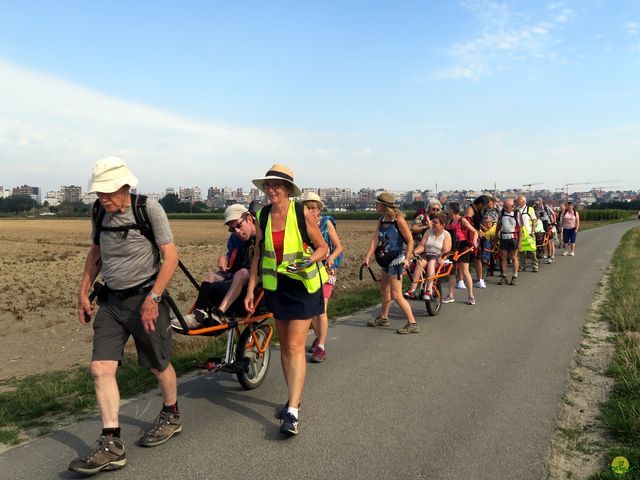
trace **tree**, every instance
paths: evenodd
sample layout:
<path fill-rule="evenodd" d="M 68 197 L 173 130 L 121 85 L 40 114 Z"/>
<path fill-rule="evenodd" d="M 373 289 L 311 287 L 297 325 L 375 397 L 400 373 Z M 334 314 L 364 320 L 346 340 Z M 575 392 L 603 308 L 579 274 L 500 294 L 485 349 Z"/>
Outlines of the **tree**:
<path fill-rule="evenodd" d="M 168 194 L 163 197 L 159 202 L 167 213 L 175 213 L 179 211 L 179 203 L 180 205 L 178 194 Z"/>

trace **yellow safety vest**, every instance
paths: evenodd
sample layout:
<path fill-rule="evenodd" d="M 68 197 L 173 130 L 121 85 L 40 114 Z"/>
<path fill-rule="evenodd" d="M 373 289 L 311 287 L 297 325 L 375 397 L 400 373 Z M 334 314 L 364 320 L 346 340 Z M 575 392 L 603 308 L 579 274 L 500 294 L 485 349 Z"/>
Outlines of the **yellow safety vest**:
<path fill-rule="evenodd" d="M 262 278 L 262 285 L 265 290 L 273 291 L 277 290 L 277 275 L 281 274 L 302 282 L 310 294 L 319 290 L 328 279 L 327 271 L 322 263 L 318 262 L 296 273 L 289 272 L 286 268 L 289 264 L 301 261 L 311 255 L 309 248 L 305 251 L 301 234 L 298 227 L 295 205 L 291 200 L 287 214 L 285 228 L 282 263 L 277 264 L 275 249 L 273 243 L 270 214 L 267 222 L 264 237 L 261 262 Z M 262 210 L 257 212 L 259 224 Z"/>

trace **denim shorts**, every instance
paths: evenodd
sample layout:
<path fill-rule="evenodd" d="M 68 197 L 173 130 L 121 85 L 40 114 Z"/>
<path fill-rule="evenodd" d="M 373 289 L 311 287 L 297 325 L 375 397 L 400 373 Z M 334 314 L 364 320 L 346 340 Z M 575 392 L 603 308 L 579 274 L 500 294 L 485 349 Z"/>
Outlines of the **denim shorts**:
<path fill-rule="evenodd" d="M 401 263 L 387 267 L 381 267 L 382 271 L 386 273 L 390 276 L 401 276 L 404 272 L 404 264 L 402 261 Z"/>

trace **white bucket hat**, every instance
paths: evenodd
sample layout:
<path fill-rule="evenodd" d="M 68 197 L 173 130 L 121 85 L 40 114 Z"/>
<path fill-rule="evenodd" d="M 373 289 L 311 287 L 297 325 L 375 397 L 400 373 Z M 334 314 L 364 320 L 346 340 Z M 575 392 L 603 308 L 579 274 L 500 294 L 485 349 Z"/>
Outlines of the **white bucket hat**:
<path fill-rule="evenodd" d="M 265 177 L 254 179 L 251 181 L 259 190 L 264 191 L 263 184 L 265 181 L 272 180 L 277 180 L 284 181 L 290 185 L 292 190 L 290 196 L 293 197 L 297 197 L 301 195 L 301 189 L 293 182 L 293 171 L 284 165 L 274 164 L 267 172 Z"/>
<path fill-rule="evenodd" d="M 241 218 L 245 214 L 249 212 L 247 208 L 240 204 L 234 204 L 227 207 L 224 212 L 224 221 L 225 225 L 231 222 L 233 222 Z"/>
<path fill-rule="evenodd" d="M 93 167 L 91 177 L 88 188 L 89 193 L 97 192 L 104 193 L 111 193 L 115 192 L 125 185 L 132 187 L 136 187 L 138 183 L 138 179 L 131 173 L 126 163 L 120 157 L 111 156 L 96 161 Z"/>
<path fill-rule="evenodd" d="M 320 210 L 323 210 L 325 206 L 324 203 L 321 198 L 317 193 L 311 191 L 307 191 L 309 192 L 305 192 L 301 197 L 300 200 L 304 204 L 307 202 L 312 202 L 310 201 L 316 202 L 320 204 Z"/>

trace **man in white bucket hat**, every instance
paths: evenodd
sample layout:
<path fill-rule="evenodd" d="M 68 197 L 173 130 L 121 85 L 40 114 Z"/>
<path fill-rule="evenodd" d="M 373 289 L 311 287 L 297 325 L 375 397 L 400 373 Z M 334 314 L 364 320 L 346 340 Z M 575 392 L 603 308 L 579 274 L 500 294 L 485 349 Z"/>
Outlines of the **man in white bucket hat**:
<path fill-rule="evenodd" d="M 116 377 L 117 368 L 123 357 L 124 346 L 130 336 L 134 336 L 139 365 L 149 368 L 158 380 L 163 399 L 163 407 L 151 428 L 139 440 L 140 446 L 156 446 L 165 442 L 182 429 L 177 403 L 176 374 L 169 360 L 171 349 L 171 336 L 169 328 L 169 307 L 163 299 L 163 294 L 175 271 L 178 261 L 178 256 L 167 217 L 159 203 L 143 196 L 130 194 L 130 189 L 139 183 L 124 161 L 117 157 L 108 157 L 95 162 L 88 190 L 98 195 L 92 214 L 93 243 L 87 256 L 78 294 L 78 315 L 81 323 L 88 324 L 94 312 L 88 293 L 97 275 L 101 272 L 105 282 L 98 296 L 100 307 L 95 315 L 91 371 L 102 421 L 102 432 L 93 449 L 85 456 L 71 462 L 69 470 L 85 474 L 95 474 L 102 470 L 121 469 L 126 463 L 125 446 L 120 438 L 119 413 L 120 397 Z"/>

